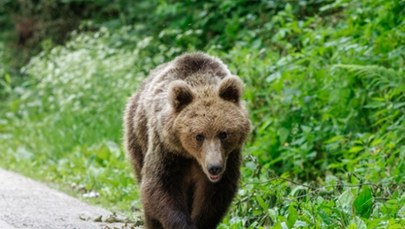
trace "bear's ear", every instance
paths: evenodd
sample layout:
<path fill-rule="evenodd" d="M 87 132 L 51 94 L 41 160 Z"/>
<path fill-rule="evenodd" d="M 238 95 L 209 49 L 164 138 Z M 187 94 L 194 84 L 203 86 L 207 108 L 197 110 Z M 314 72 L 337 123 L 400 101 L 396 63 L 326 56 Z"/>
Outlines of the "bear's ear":
<path fill-rule="evenodd" d="M 241 96 L 243 92 L 243 84 L 241 80 L 237 77 L 235 76 L 231 76 L 223 79 L 220 84 L 218 91 L 220 98 L 238 104 L 240 100 Z"/>
<path fill-rule="evenodd" d="M 177 112 L 181 111 L 184 107 L 191 103 L 194 97 L 193 93 L 189 85 L 183 81 L 177 80 L 172 82 L 169 86 L 169 100 L 172 106 L 176 112 Z"/>

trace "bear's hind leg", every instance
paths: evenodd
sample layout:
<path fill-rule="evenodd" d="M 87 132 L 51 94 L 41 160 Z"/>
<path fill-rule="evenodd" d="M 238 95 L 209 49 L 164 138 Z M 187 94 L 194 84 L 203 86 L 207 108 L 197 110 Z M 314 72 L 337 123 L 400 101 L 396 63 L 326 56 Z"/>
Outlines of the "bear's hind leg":
<path fill-rule="evenodd" d="M 130 158 L 132 162 L 132 163 L 138 183 L 141 183 L 142 178 L 141 175 L 141 171 L 143 166 L 144 160 L 143 154 L 140 146 L 137 144 L 136 143 L 134 139 L 130 139 L 129 141 L 131 145 L 127 150 L 129 153 Z"/>

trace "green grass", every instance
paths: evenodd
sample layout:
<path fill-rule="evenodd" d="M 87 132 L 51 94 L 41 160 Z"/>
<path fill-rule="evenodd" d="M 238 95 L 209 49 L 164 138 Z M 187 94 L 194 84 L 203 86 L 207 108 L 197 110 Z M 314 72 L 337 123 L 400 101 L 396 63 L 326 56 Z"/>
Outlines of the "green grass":
<path fill-rule="evenodd" d="M 233 20 L 223 21 L 224 31 L 205 43 L 204 50 L 221 58 L 246 84 L 245 95 L 254 129 L 244 151 L 243 178 L 238 196 L 220 228 L 401 228 L 405 226 L 405 88 L 404 53 L 405 49 L 403 5 L 400 1 L 339 1 L 322 4 L 318 13 L 302 16 L 296 6 L 286 5 L 269 17 L 258 9 L 259 14 L 250 15 L 232 2 L 220 5 L 219 9 L 235 16 Z M 137 27 L 130 26 L 112 30 L 103 28 L 96 32 L 75 33 L 66 45 L 54 47 L 34 57 L 22 70 L 23 78 L 12 75 L 0 67 L 0 144 L 0 166 L 17 171 L 40 180 L 54 184 L 63 190 L 77 196 L 93 191 L 99 192 L 100 197 L 87 200 L 129 215 L 132 209 L 140 207 L 137 189 L 130 166 L 122 149 L 122 113 L 127 99 L 151 69 L 181 53 L 201 48 L 200 32 L 182 27 L 184 22 L 180 17 L 158 34 L 145 34 Z M 183 14 L 187 3 L 177 5 L 180 10 L 165 8 L 163 2 L 157 15 Z M 208 12 L 206 21 L 197 21 L 204 31 L 208 30 L 211 19 L 218 19 L 218 14 Z M 198 12 L 185 21 L 200 20 Z"/>

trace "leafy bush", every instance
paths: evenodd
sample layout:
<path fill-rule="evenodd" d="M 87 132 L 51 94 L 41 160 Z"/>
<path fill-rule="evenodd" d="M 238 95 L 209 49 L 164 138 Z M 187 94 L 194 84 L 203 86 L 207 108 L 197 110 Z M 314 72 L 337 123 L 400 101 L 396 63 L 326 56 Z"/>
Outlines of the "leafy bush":
<path fill-rule="evenodd" d="M 244 153 L 243 179 L 239 194 L 221 228 L 256 228 L 272 226 L 276 228 L 381 228 L 402 228 L 405 224 L 405 161 L 405 115 L 405 92 L 403 21 L 404 9 L 402 1 L 303 1 L 303 5 L 292 5 L 279 1 L 248 3 L 244 1 L 198 2 L 152 2 L 147 7 L 157 3 L 157 8 L 148 15 L 153 25 L 144 23 L 115 29 L 103 28 L 96 32 L 74 33 L 68 43 L 45 51 L 33 58 L 22 70 L 29 79 L 15 87 L 8 85 L 7 99 L 0 108 L 4 113 L 0 118 L 0 165 L 61 185 L 63 189 L 79 193 L 95 191 L 101 195 L 96 201 L 119 210 L 129 211 L 129 206 L 139 207 L 131 171 L 120 146 L 123 108 L 127 98 L 152 68 L 185 51 L 203 49 L 223 59 L 246 84 L 245 97 L 255 129 Z"/>
<path fill-rule="evenodd" d="M 120 149 L 121 127 L 122 123 L 121 118 L 125 100 L 135 87 L 137 80 L 145 75 L 138 71 L 140 64 L 138 54 L 133 50 L 113 48 L 105 38 L 113 37 L 106 29 L 94 34 L 79 34 L 64 47 L 56 47 L 48 53 L 43 53 L 32 59 L 30 64 L 23 68 L 24 72 L 32 77 L 29 81 L 31 85 L 15 87 L 13 97 L 7 105 L 7 112 L 3 118 L 0 127 L 1 132 L 6 133 L 1 136 L 2 146 L 1 164 L 22 169 L 26 168 L 24 172 L 60 183 L 66 187 L 80 185 L 81 191 L 88 192 L 95 190 L 104 196 L 111 196 L 105 200 L 118 205 L 121 199 L 135 199 L 137 196 L 124 155 Z M 120 183 L 128 186 L 123 190 L 117 191 Z M 29 170 L 39 165 L 42 169 L 34 171 Z"/>

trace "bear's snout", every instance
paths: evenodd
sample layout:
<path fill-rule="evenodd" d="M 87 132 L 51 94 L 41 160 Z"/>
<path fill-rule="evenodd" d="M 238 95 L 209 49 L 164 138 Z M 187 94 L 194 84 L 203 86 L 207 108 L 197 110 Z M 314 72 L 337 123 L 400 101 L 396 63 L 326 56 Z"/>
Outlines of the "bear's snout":
<path fill-rule="evenodd" d="M 212 164 L 207 166 L 208 173 L 207 174 L 210 181 L 216 183 L 214 182 L 218 182 L 221 179 L 224 168 L 222 165 L 218 164 Z"/>
<path fill-rule="evenodd" d="M 215 175 L 213 176 L 220 174 L 222 171 L 223 167 L 220 165 L 209 165 L 208 168 L 208 173 L 209 171 L 210 175 Z"/>
<path fill-rule="evenodd" d="M 224 153 L 222 149 L 221 150 L 221 145 L 220 141 L 212 139 L 213 140 L 207 140 L 204 151 L 206 152 L 205 155 L 205 163 L 202 163 L 203 169 L 206 174 L 211 182 L 216 182 L 220 180 L 223 172 L 225 170 L 226 162 L 225 164 L 226 158 L 224 158 Z"/>

